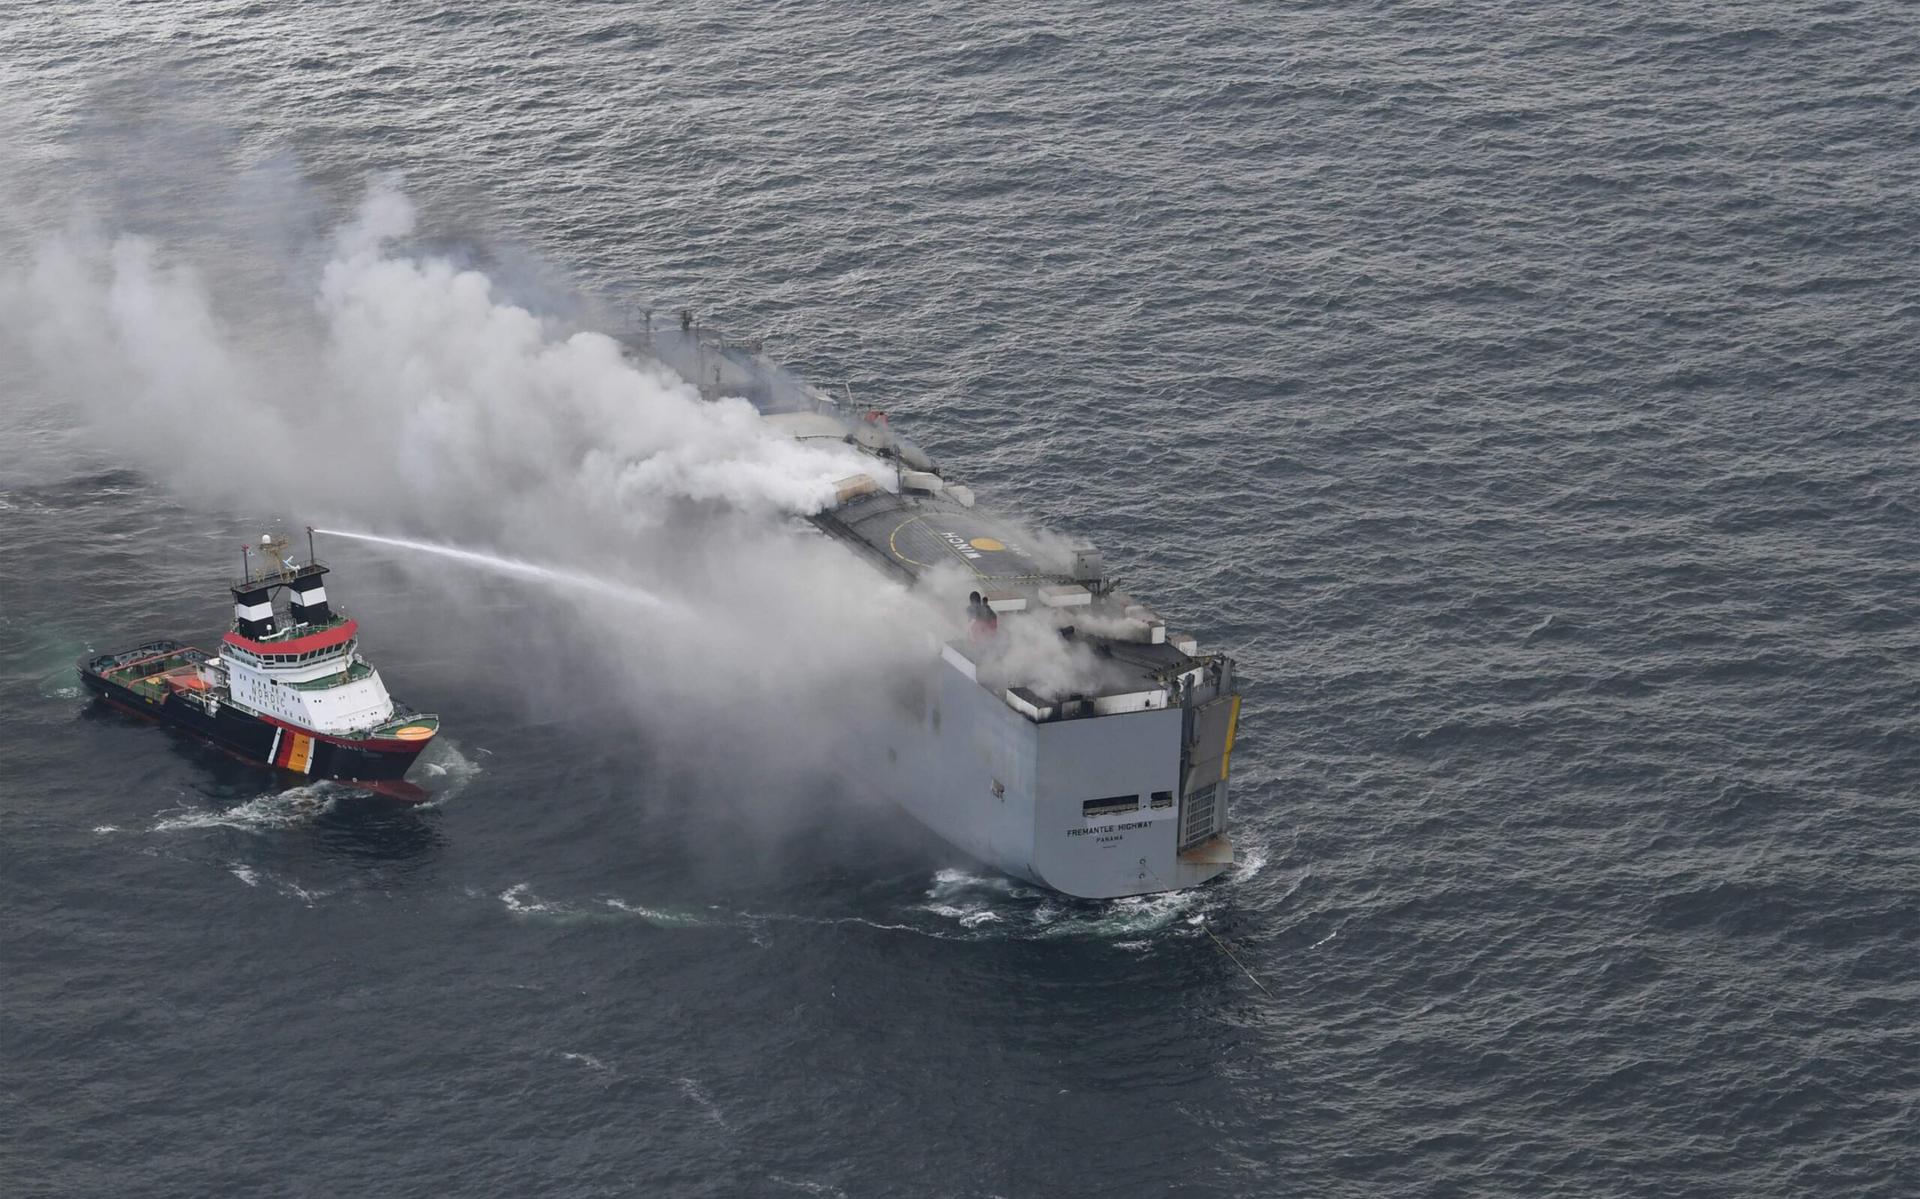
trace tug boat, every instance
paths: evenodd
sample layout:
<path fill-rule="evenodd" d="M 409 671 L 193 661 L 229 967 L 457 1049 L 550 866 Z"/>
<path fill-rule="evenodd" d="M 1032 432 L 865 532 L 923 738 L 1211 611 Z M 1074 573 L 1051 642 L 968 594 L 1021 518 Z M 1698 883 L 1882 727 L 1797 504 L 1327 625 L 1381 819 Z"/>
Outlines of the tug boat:
<path fill-rule="evenodd" d="M 379 785 L 375 789 L 405 800 L 426 799 L 425 792 L 399 781 L 439 731 L 439 717 L 413 711 L 391 699 L 379 675 L 358 651 L 358 623 L 330 606 L 323 580 L 329 569 L 314 557 L 308 528 L 308 561 L 300 566 L 287 557 L 287 540 L 263 534 L 256 563 L 252 547 L 243 545 L 243 576 L 231 585 L 235 619 L 216 654 L 170 639 L 80 659 L 77 670 L 88 689 L 111 704 L 180 728 L 246 759 L 299 775 Z"/>

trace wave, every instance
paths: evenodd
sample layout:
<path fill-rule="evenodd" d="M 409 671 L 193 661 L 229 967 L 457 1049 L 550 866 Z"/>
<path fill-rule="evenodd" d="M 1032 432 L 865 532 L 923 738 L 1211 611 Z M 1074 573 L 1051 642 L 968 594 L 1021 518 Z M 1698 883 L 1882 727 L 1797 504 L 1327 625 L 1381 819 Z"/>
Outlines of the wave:
<path fill-rule="evenodd" d="M 311 823 L 332 808 L 343 795 L 358 793 L 341 784 L 323 781 L 259 795 L 237 806 L 221 809 L 182 807 L 161 812 L 149 831 L 163 833 L 219 828 L 256 832 L 289 828 Z"/>
<path fill-rule="evenodd" d="M 946 868 L 935 873 L 924 892 L 924 901 L 906 905 L 896 917 L 757 910 L 721 906 L 689 907 L 604 896 L 574 901 L 550 899 L 537 893 L 530 881 L 515 882 L 494 896 L 514 918 L 565 925 L 636 921 L 664 930 L 729 929 L 747 932 L 764 947 L 769 930 L 779 925 L 846 926 L 946 940 L 1098 940 L 1132 951 L 1149 947 L 1156 938 L 1201 936 L 1206 915 L 1219 903 L 1217 891 L 1189 890 L 1097 901 L 1068 899 L 1006 877 Z M 1248 867 L 1250 875 L 1265 865 L 1264 856 Z"/>
<path fill-rule="evenodd" d="M 1145 935 L 1178 928 L 1182 918 L 1204 910 L 1210 902 L 1208 891 L 1188 890 L 1106 900 L 1074 900 L 998 875 L 978 875 L 952 868 L 937 871 L 926 893 L 927 901 L 912 908 L 986 938 L 1013 939 L 1085 939 L 1137 942 Z M 1247 878 L 1265 865 L 1265 854 L 1248 868 Z"/>
<path fill-rule="evenodd" d="M 264 886 L 286 897 L 299 899 L 306 907 L 313 907 L 320 900 L 330 895 L 330 891 L 309 889 L 250 864 L 242 862 L 227 862 L 224 866 L 228 872 L 250 888 L 260 889 Z"/>
<path fill-rule="evenodd" d="M 417 806 L 423 808 L 438 807 L 462 794 L 485 771 L 479 762 L 463 753 L 456 741 L 443 735 L 434 739 L 416 761 L 419 783 L 432 797 Z"/>
<path fill-rule="evenodd" d="M 701 1108 L 706 1117 L 719 1126 L 730 1131 L 732 1127 L 725 1118 L 721 1110 L 703 1086 L 696 1080 L 690 1077 L 679 1077 L 674 1080 L 676 1084 L 687 1097 Z"/>
<path fill-rule="evenodd" d="M 581 1065 L 601 1076 L 603 1080 L 609 1081 L 617 1074 L 612 1067 L 602 1060 L 590 1054 L 566 1051 L 562 1051 L 558 1053 L 560 1059 Z"/>
<path fill-rule="evenodd" d="M 545 899 L 535 893 L 530 882 L 514 883 L 496 897 L 514 917 L 521 919 L 538 919 L 557 924 L 611 923 L 638 920 L 662 928 L 684 928 L 710 925 L 718 922 L 702 913 L 686 910 L 675 910 L 630 902 L 616 897 L 602 898 L 585 904 Z"/>
<path fill-rule="evenodd" d="M 665 927 L 688 927 L 704 925 L 712 922 L 702 916 L 686 912 L 675 912 L 632 903 L 616 898 L 609 898 L 599 901 L 606 907 L 616 911 L 641 918 L 651 923 Z"/>

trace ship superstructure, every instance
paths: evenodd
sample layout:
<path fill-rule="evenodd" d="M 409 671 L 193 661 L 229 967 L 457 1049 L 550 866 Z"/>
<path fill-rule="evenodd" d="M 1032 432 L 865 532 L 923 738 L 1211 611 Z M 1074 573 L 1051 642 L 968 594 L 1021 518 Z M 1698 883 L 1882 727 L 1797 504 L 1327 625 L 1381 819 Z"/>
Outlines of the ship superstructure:
<path fill-rule="evenodd" d="M 902 806 L 954 845 L 1008 873 L 1074 896 L 1106 898 L 1194 886 L 1222 873 L 1234 860 L 1227 829 L 1231 759 L 1241 703 L 1231 657 L 1201 650 L 1195 638 L 1171 631 L 1157 613 L 1113 584 L 1095 547 L 1028 532 L 1019 522 L 990 510 L 882 415 L 798 382 L 764 357 L 758 344 L 712 337 L 684 314 L 677 328 L 655 329 L 650 318 L 630 348 L 668 363 L 710 398 L 741 395 L 757 405 L 770 426 L 795 439 L 845 442 L 870 459 L 870 470 L 842 482 L 835 504 L 809 518 L 813 526 L 883 572 L 913 586 L 933 589 L 970 608 L 966 632 L 940 643 L 921 688 L 909 687 L 890 727 L 876 731 L 886 751 L 881 784 Z"/>
<path fill-rule="evenodd" d="M 232 583 L 233 623 L 216 655 L 169 639 L 82 660 L 78 671 L 90 689 L 113 703 L 185 729 L 249 759 L 303 775 L 355 781 L 399 780 L 439 730 L 438 716 L 413 712 L 391 699 L 380 676 L 359 652 L 358 623 L 332 607 L 323 582 L 329 568 L 312 555 L 310 529 L 308 562 L 299 565 L 287 556 L 287 541 L 263 535 L 259 548 L 243 547 L 243 575 Z"/>

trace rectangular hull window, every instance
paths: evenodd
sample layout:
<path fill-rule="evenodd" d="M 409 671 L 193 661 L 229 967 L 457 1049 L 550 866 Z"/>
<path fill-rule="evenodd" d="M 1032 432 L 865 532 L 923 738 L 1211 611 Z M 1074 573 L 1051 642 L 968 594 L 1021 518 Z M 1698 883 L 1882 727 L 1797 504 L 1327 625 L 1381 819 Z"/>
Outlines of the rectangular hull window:
<path fill-rule="evenodd" d="M 1127 812 L 1137 811 L 1140 806 L 1140 796 L 1136 795 L 1116 796 L 1083 802 L 1083 816 L 1089 818 Z"/>

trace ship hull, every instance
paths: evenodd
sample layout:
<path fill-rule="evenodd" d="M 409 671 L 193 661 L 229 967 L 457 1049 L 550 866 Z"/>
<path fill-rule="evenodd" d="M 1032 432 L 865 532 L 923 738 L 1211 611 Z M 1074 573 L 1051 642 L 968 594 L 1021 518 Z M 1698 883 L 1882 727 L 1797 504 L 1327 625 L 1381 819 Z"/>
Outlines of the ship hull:
<path fill-rule="evenodd" d="M 311 732 L 245 712 L 229 704 L 220 704 L 212 714 L 174 693 L 156 701 L 89 670 L 83 662 L 78 673 L 90 692 L 122 709 L 184 731 L 253 763 L 309 777 L 352 782 L 400 781 L 428 742 L 364 739 L 358 742 Z"/>
<path fill-rule="evenodd" d="M 945 658 L 936 665 L 922 701 L 899 712 L 882 737 L 887 761 L 881 770 L 889 797 L 937 835 L 980 861 L 1017 878 L 1078 898 L 1107 899 L 1195 887 L 1220 875 L 1233 865 L 1234 849 L 1225 831 L 1225 764 L 1188 765 L 1193 754 L 1182 755 L 1183 713 L 1175 709 L 1039 723 L 1030 722 Z"/>

